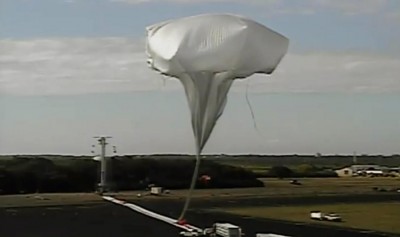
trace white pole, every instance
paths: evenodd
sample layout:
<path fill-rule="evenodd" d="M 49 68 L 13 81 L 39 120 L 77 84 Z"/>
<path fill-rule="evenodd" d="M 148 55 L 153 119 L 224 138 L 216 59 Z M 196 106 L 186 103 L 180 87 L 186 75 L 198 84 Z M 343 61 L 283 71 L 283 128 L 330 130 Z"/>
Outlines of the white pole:
<path fill-rule="evenodd" d="M 99 183 L 100 193 L 102 194 L 107 191 L 108 186 L 107 179 L 107 165 L 106 148 L 107 144 L 106 139 L 112 137 L 107 137 L 101 136 L 103 137 L 96 137 L 94 138 L 99 138 L 98 141 L 101 147 L 100 162 L 101 162 L 100 177 L 100 185 Z"/>
<path fill-rule="evenodd" d="M 101 193 L 105 192 L 107 183 L 106 185 L 107 179 L 106 181 L 107 173 L 107 165 L 105 151 L 106 153 L 106 139 L 107 138 L 103 137 L 99 140 L 101 147 L 101 180 L 100 184 L 101 188 Z"/>

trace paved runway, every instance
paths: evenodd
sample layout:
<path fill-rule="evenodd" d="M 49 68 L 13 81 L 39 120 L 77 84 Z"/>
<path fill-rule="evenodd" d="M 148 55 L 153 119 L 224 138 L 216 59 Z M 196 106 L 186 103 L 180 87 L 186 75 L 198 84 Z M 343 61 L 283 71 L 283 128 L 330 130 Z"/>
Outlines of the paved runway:
<path fill-rule="evenodd" d="M 75 206 L 55 208 L 31 208 L 9 209 L 0 211 L 0 221 L 1 225 L 0 232 L 0 237 L 98 237 L 130 237 L 137 236 L 150 237 L 155 236 L 176 237 L 178 232 L 176 228 L 152 219 L 148 218 L 124 208 L 110 204 L 99 205 L 86 207 Z"/>

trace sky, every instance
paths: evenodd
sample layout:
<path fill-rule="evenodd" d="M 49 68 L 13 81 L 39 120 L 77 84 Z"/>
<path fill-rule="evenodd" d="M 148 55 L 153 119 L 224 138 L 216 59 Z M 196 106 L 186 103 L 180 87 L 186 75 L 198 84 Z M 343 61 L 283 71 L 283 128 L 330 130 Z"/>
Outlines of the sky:
<path fill-rule="evenodd" d="M 400 148 L 400 1 L 393 0 L 123 0 L 0 0 L 0 154 L 89 154 L 96 141 L 92 136 L 105 135 L 112 136 L 109 143 L 117 147 L 118 154 L 194 153 L 194 141 L 186 98 L 178 79 L 163 77 L 146 66 L 145 46 L 145 27 L 165 20 L 206 13 L 231 13 L 251 18 L 289 38 L 290 44 L 288 52 L 272 76 L 254 75 L 249 78 L 235 81 L 228 98 L 227 106 L 204 150 L 205 153 L 220 154 L 349 154 L 399 154 Z M 250 109 L 255 113 L 253 120 Z"/>

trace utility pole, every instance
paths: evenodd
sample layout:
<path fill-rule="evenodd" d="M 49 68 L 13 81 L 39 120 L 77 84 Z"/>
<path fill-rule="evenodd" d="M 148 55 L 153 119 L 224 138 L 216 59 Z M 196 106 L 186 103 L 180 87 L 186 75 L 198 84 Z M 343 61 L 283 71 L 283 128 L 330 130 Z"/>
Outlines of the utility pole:
<path fill-rule="evenodd" d="M 353 164 L 357 164 L 357 155 L 355 151 L 353 153 Z"/>
<path fill-rule="evenodd" d="M 99 190 L 101 194 L 102 194 L 108 190 L 107 175 L 107 163 L 106 153 L 107 139 L 112 138 L 113 137 L 105 136 L 100 136 L 95 137 L 99 143 L 100 147 L 101 145 L 100 163 L 101 161 L 100 176 Z"/>

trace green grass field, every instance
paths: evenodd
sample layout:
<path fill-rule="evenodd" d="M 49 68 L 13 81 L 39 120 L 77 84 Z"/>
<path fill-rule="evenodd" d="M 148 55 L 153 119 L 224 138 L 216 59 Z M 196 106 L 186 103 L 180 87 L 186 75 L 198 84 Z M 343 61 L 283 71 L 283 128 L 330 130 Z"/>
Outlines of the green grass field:
<path fill-rule="evenodd" d="M 314 223 L 347 227 L 393 233 L 400 234 L 400 202 L 386 202 L 384 203 L 374 203 L 352 204 L 340 204 L 318 205 L 296 206 L 268 207 L 254 207 L 236 208 L 224 209 L 223 211 L 239 215 L 275 219 L 299 222 Z M 311 220 L 309 212 L 314 210 L 318 210 L 324 212 L 334 212 L 340 214 L 344 221 L 339 223 L 322 221 Z"/>
<path fill-rule="evenodd" d="M 363 178 L 312 178 L 298 179 L 302 185 L 290 185 L 290 179 L 280 179 L 270 178 L 262 179 L 266 187 L 256 188 L 220 189 L 211 189 L 195 190 L 193 196 L 195 198 L 207 199 L 244 197 L 248 198 L 255 197 L 293 197 L 335 195 L 364 194 L 375 193 L 372 189 L 374 187 L 384 188 L 388 190 L 396 188 L 400 188 L 400 178 Z M 102 201 L 98 195 L 91 193 L 56 194 L 36 194 L 14 195 L 0 195 L 0 207 L 37 206 L 60 205 L 97 203 Z M 175 199 L 184 199 L 187 194 L 187 190 L 172 190 L 170 194 L 160 197 L 166 199 L 170 198 Z M 130 191 L 128 192 L 122 192 L 115 194 L 120 198 L 132 200 L 137 198 L 138 193 L 144 193 L 144 191 Z M 143 198 L 161 198 L 148 196 Z"/>
<path fill-rule="evenodd" d="M 294 195 L 299 194 L 339 194 L 360 193 L 371 192 L 374 187 L 383 188 L 389 190 L 400 188 L 400 178 L 388 177 L 377 177 L 373 178 L 363 177 L 351 177 L 349 178 L 304 178 L 296 179 L 303 185 L 296 186 L 288 184 L 290 179 L 284 179 L 284 180 L 268 178 L 261 179 L 264 183 L 266 189 L 270 190 L 270 192 L 281 194 L 290 194 Z"/>
<path fill-rule="evenodd" d="M 52 194 L 30 194 L 12 195 L 8 195 L 0 196 L 0 208 L 28 207 L 43 206 L 50 206 L 73 205 L 84 205 L 89 204 L 102 203 L 103 201 L 100 196 L 93 193 L 56 193 Z"/>

